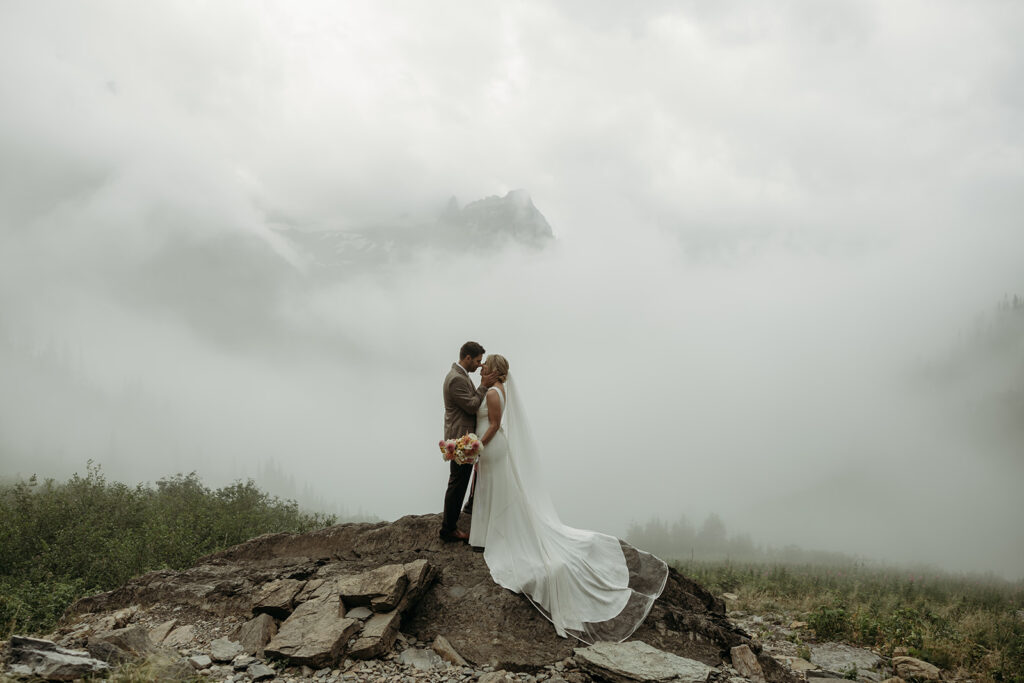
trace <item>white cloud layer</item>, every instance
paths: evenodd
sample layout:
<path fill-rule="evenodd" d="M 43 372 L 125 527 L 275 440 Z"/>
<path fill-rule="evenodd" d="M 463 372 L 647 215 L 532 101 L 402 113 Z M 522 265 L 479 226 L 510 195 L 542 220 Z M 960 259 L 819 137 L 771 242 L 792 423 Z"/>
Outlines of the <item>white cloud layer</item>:
<path fill-rule="evenodd" d="M 13 350 L 6 360 L 40 396 L 64 396 L 45 407 L 26 402 L 24 387 L 3 394 L 4 469 L 81 470 L 88 455 L 146 479 L 197 466 L 216 481 L 275 457 L 323 495 L 385 517 L 439 510 L 446 474 L 431 451 L 440 423 L 440 380 L 460 344 L 470 337 L 507 356 L 523 382 L 566 520 L 621 533 L 630 520 L 718 511 L 733 529 L 767 540 L 1024 576 L 1019 442 L 963 425 L 963 396 L 925 395 L 909 387 L 915 369 L 948 351 L 978 313 L 1021 287 L 1024 132 L 1024 6 L 1013 2 L 645 3 L 641 8 L 587 3 L 92 2 L 85 4 L 29 1 L 0 4 L 0 312 L 12 348 L 67 347 L 78 382 L 102 387 L 114 413 L 83 406 L 61 383 L 50 393 Z M 313 286 L 278 263 L 242 274 L 201 246 L 248 235 L 266 241 L 281 222 L 309 229 L 345 228 L 431 215 L 453 194 L 466 201 L 527 187 L 559 237 L 548 253 L 428 254 L 400 268 L 360 274 L 332 286 Z M 984 391 L 1005 390 L 999 372 Z"/>

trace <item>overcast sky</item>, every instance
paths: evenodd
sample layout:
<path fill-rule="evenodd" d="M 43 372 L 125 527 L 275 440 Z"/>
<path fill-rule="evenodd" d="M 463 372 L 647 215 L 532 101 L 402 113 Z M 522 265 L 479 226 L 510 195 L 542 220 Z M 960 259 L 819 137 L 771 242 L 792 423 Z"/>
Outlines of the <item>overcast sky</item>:
<path fill-rule="evenodd" d="M 1021 443 L 962 420 L 977 398 L 1020 387 L 1020 350 L 969 388 L 923 391 L 913 379 L 922 366 L 947 356 L 1006 293 L 1024 292 L 1024 49 L 1024 6 L 1017 2 L 685 2 L 609 3 L 63 2 L 1 0 L 0 10 L 0 302 L 7 368 L 22 380 L 0 388 L 3 470 L 67 474 L 93 456 L 118 476 L 150 480 L 188 468 L 219 484 L 273 459 L 322 496 L 385 518 L 440 510 L 447 473 L 433 449 L 441 427 L 440 381 L 467 338 L 507 356 L 524 394 L 566 522 L 622 534 L 630 521 L 720 513 L 732 532 L 750 531 L 756 540 L 1024 577 Z M 430 253 L 400 267 L 361 272 L 332 285 L 313 285 L 284 259 L 241 277 L 195 248 L 251 240 L 287 258 L 274 228 L 345 229 L 431 218 L 453 194 L 463 203 L 520 188 L 528 190 L 558 238 L 546 252 Z M 47 345 L 65 348 L 76 387 L 26 367 L 25 355 Z"/>

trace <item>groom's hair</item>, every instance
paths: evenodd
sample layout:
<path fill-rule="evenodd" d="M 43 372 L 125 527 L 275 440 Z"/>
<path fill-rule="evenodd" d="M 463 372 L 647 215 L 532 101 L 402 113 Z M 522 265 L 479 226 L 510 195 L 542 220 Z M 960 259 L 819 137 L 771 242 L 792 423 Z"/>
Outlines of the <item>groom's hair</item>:
<path fill-rule="evenodd" d="M 485 353 L 485 349 L 478 343 L 474 341 L 469 341 L 461 346 L 459 360 L 468 356 L 475 358 Z"/>

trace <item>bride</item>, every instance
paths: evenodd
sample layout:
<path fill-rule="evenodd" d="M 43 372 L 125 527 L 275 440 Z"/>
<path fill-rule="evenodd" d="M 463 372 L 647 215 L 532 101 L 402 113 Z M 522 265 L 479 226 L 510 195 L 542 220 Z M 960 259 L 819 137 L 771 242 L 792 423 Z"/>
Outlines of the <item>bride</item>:
<path fill-rule="evenodd" d="M 469 544 L 484 548 L 483 555 L 494 580 L 504 588 L 524 594 L 545 617 L 552 621 L 559 636 L 572 636 L 587 643 L 624 640 L 636 630 L 664 588 L 668 573 L 666 563 L 609 535 L 569 527 L 559 520 L 540 475 L 539 454 L 532 442 L 516 389 L 509 375 L 508 360 L 494 353 L 485 361 L 483 370 L 499 377 L 489 390 L 477 413 L 477 431 L 484 445 L 479 462 Z"/>

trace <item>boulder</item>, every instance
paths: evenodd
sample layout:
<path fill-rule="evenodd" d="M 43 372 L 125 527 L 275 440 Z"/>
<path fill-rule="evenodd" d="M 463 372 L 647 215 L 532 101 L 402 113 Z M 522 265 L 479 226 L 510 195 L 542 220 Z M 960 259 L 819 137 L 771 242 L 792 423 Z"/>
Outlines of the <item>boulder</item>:
<path fill-rule="evenodd" d="M 231 662 L 234 658 L 243 653 L 243 648 L 239 642 L 225 638 L 219 638 L 214 640 L 210 644 L 210 654 L 213 661 L 220 663 Z"/>
<path fill-rule="evenodd" d="M 876 654 L 867 649 L 854 647 L 841 643 L 825 643 L 823 644 L 810 646 L 811 654 L 810 661 L 822 669 L 840 676 L 846 675 L 855 669 L 859 672 L 866 672 L 873 671 L 882 666 L 883 660 Z"/>
<path fill-rule="evenodd" d="M 210 656 L 205 654 L 200 654 L 198 655 L 194 655 L 188 658 L 189 664 L 196 670 L 201 670 L 209 668 L 212 664 L 212 660 Z"/>
<path fill-rule="evenodd" d="M 394 642 L 401 620 L 401 616 L 397 609 L 383 614 L 376 614 L 365 622 L 359 636 L 350 646 L 347 653 L 352 659 L 373 659 L 390 650 Z"/>
<path fill-rule="evenodd" d="M 732 665 L 741 676 L 752 681 L 763 683 L 765 679 L 764 672 L 756 656 L 747 645 L 741 645 L 731 649 L 731 657 Z"/>
<path fill-rule="evenodd" d="M 443 668 L 448 665 L 434 652 L 417 648 L 409 648 L 402 651 L 398 657 L 399 663 L 406 666 L 410 666 L 423 671 L 430 671 Z"/>
<path fill-rule="evenodd" d="M 91 635 L 86 642 L 86 649 L 92 656 L 107 662 L 118 664 L 136 659 L 140 659 L 154 652 L 155 648 L 149 637 L 148 629 L 140 625 L 136 625 L 97 634 Z"/>
<path fill-rule="evenodd" d="M 711 668 L 703 663 L 659 650 L 643 642 L 632 641 L 619 643 L 600 642 L 588 647 L 575 649 L 575 658 L 580 667 L 592 675 L 614 683 L 629 683 L 637 681 L 673 681 L 695 683 L 702 683 L 708 679 Z"/>
<path fill-rule="evenodd" d="M 261 662 L 257 662 L 250 665 L 246 671 L 246 672 L 251 680 L 256 681 L 267 680 L 276 677 L 276 672 L 272 668 Z"/>
<path fill-rule="evenodd" d="M 348 619 L 339 614 L 342 606 L 337 600 L 330 598 L 305 602 L 297 607 L 290 617 L 282 623 L 278 632 L 265 648 L 266 655 L 286 659 L 290 664 L 319 667 L 336 664 L 352 636 L 359 631 L 361 624 L 358 620 Z"/>
<path fill-rule="evenodd" d="M 503 670 L 499 670 L 482 674 L 478 679 L 478 683 L 510 683 L 516 679 Z"/>
<path fill-rule="evenodd" d="M 186 624 L 172 630 L 165 638 L 162 643 L 163 646 L 171 648 L 179 648 L 187 646 L 195 640 L 195 630 L 194 626 L 190 624 Z"/>
<path fill-rule="evenodd" d="M 336 589 L 345 604 L 356 606 L 368 606 L 375 612 L 387 612 L 396 609 L 409 582 L 404 564 L 390 564 L 359 574 L 341 577 L 336 584 Z"/>
<path fill-rule="evenodd" d="M 163 642 L 177 624 L 177 620 L 171 619 L 160 624 L 150 629 L 149 634 L 150 639 L 153 644 L 158 645 L 162 644 Z"/>
<path fill-rule="evenodd" d="M 231 662 L 232 667 L 236 672 L 247 670 L 249 666 L 259 661 L 253 656 L 246 654 L 238 654 Z"/>
<path fill-rule="evenodd" d="M 938 681 L 942 679 L 941 670 L 937 667 L 931 664 L 915 658 L 907 656 L 894 657 L 892 661 L 893 667 L 897 676 L 907 681 Z"/>
<path fill-rule="evenodd" d="M 9 671 L 15 675 L 52 681 L 72 681 L 76 679 L 104 675 L 109 672 L 110 666 L 106 662 L 90 657 L 87 652 L 62 648 L 51 641 L 12 635 L 10 642 L 10 650 L 8 658 Z"/>
<path fill-rule="evenodd" d="M 252 602 L 252 613 L 256 615 L 262 613 L 266 613 L 278 619 L 286 619 L 291 613 L 295 605 L 295 598 L 305 586 L 306 582 L 293 579 L 278 579 L 268 583 L 259 589 Z"/>
<path fill-rule="evenodd" d="M 263 613 L 241 624 L 231 635 L 231 639 L 239 643 L 245 653 L 257 656 L 262 656 L 265 647 L 276 634 L 278 630 L 277 623 L 268 613 Z"/>

